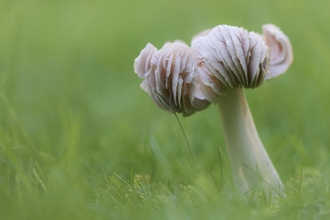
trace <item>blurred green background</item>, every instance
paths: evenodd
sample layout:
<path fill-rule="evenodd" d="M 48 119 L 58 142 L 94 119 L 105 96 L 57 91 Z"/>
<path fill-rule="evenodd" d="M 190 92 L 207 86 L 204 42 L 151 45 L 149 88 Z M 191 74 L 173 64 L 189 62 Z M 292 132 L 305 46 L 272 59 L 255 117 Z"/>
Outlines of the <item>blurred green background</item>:
<path fill-rule="evenodd" d="M 133 71 L 133 61 L 149 41 L 159 49 L 167 41 L 179 39 L 189 43 L 192 36 L 203 30 L 222 24 L 241 26 L 250 31 L 261 32 L 262 24 L 273 23 L 280 27 L 291 40 L 294 53 L 294 61 L 287 73 L 255 90 L 247 90 L 246 94 L 261 138 L 283 181 L 288 187 L 291 180 L 299 180 L 299 171 L 302 164 L 312 178 L 321 176 L 328 188 L 330 174 L 329 97 L 330 42 L 329 15 L 330 2 L 325 0 L 310 1 L 292 0 L 266 1 L 259 0 L 203 1 L 171 0 L 166 1 L 100 0 L 43 1 L 39 0 L 1 0 L 0 8 L 0 207 L 3 219 L 46 218 L 113 219 L 136 218 L 157 217 L 172 219 L 181 219 L 199 215 L 213 219 L 223 210 L 198 200 L 178 207 L 175 199 L 169 197 L 165 206 L 162 202 L 138 206 L 125 199 L 125 192 L 118 196 L 110 183 L 106 186 L 107 178 L 116 174 L 118 179 L 132 184 L 135 175 L 150 175 L 152 184 L 162 187 L 172 183 L 174 196 L 178 196 L 174 188 L 191 184 L 197 170 L 191 166 L 189 154 L 180 126 L 174 116 L 159 110 L 144 91 L 139 88 L 141 81 Z M 229 167 L 217 107 L 213 106 L 186 119 L 179 116 L 194 155 L 200 167 L 214 175 L 215 181 L 207 174 L 204 179 L 197 175 L 199 186 L 207 188 L 215 183 L 226 189 L 214 194 L 215 198 L 231 198 L 232 186 Z M 311 203 L 325 198 L 330 199 L 327 189 L 320 189 L 314 181 L 305 192 Z M 237 215 L 234 202 L 225 212 Z M 220 170 L 217 146 L 222 156 L 222 167 Z M 286 214 L 290 212 L 301 213 L 290 205 Z M 324 210 L 328 210 L 328 203 L 321 203 Z M 242 213 L 248 213 L 253 216 L 250 209 L 244 209 Z M 194 208 L 197 203 L 200 210 Z"/>

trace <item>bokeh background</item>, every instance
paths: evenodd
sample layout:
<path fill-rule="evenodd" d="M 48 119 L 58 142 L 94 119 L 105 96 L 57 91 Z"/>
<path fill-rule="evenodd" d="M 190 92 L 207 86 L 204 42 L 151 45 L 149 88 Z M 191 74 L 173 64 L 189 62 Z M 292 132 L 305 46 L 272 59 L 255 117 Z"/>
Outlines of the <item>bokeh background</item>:
<path fill-rule="evenodd" d="M 330 2 L 325 0 L 308 1 L 294 0 L 265 1 L 261 0 L 244 1 L 234 0 L 229 1 L 145 0 L 136 1 L 130 0 L 68 0 L 47 1 L 35 0 L 1 0 L 0 6 L 0 204 L 6 219 L 45 217 L 101 218 L 105 216 L 119 219 L 125 216 L 113 206 L 110 194 L 99 190 L 104 176 L 111 176 L 114 172 L 123 179 L 129 181 L 136 175 L 149 175 L 153 184 L 166 185 L 170 179 L 173 185 L 192 184 L 191 176 L 197 171 L 191 165 L 191 160 L 185 139 L 179 124 L 175 117 L 158 109 L 147 95 L 139 86 L 141 81 L 134 72 L 133 65 L 135 59 L 148 42 L 160 49 L 165 41 L 183 40 L 189 44 L 192 36 L 203 30 L 222 24 L 241 26 L 250 31 L 261 32 L 262 24 L 275 23 L 290 38 L 294 53 L 294 61 L 287 73 L 254 90 L 246 90 L 246 95 L 261 138 L 285 184 L 293 178 L 298 178 L 301 165 L 313 175 L 320 175 L 328 183 L 330 172 L 329 166 L 330 124 L 329 118 L 330 68 L 329 14 Z M 188 118 L 179 117 L 194 155 L 200 167 L 213 172 L 215 176 L 223 181 L 228 190 L 232 187 L 228 162 L 217 107 L 213 106 Z M 222 158 L 222 167 L 220 170 L 218 152 Z"/>

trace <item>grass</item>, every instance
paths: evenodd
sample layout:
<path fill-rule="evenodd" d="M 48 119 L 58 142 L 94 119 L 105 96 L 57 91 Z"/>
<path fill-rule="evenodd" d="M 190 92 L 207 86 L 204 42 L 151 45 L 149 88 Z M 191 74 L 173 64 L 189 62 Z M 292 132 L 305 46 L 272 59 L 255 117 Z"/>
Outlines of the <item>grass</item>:
<path fill-rule="evenodd" d="M 328 101 L 329 87 L 329 54 L 328 1 L 240 1 L 222 2 L 212 0 L 196 2 L 184 1 L 129 1 L 81 0 L 44 2 L 40 0 L 18 1 L 2 0 L 0 5 L 0 219 L 228 219 L 326 219 L 330 216 L 329 164 L 330 124 L 328 118 L 330 105 Z M 234 190 L 217 108 L 213 106 L 188 118 L 179 117 L 196 161 L 192 163 L 190 153 L 180 126 L 175 117 L 158 109 L 139 87 L 141 81 L 133 72 L 133 61 L 149 41 L 159 48 L 165 41 L 179 39 L 189 42 L 192 36 L 202 30 L 224 23 L 245 27 L 249 30 L 260 31 L 262 23 L 276 23 L 290 37 L 295 54 L 294 62 L 286 74 L 265 84 L 259 89 L 245 91 L 262 140 L 286 187 L 288 197 L 280 201 L 278 205 L 271 205 L 262 199 L 262 194 L 254 194 L 260 201 L 246 205 Z"/>

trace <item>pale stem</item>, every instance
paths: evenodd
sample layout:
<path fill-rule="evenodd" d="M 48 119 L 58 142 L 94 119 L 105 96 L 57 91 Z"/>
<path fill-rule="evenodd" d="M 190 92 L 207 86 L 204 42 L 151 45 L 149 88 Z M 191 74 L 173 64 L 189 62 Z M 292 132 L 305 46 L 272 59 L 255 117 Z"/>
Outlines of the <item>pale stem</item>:
<path fill-rule="evenodd" d="M 255 190 L 262 192 L 264 197 L 267 201 L 276 202 L 275 198 L 284 197 L 284 188 L 279 176 L 262 143 L 260 139 L 257 131 L 245 97 L 242 89 L 235 90 L 237 91 L 230 92 L 225 96 L 221 97 L 218 104 L 220 112 L 225 139 L 231 165 L 234 182 L 237 189 L 242 196 L 249 200 L 251 199 L 251 193 Z"/>

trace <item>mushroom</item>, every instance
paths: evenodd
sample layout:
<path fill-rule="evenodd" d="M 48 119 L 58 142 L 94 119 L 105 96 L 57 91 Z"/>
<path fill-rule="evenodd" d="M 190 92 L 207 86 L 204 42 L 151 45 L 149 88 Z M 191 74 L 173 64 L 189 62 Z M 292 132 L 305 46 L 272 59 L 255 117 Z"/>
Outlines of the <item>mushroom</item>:
<path fill-rule="evenodd" d="M 293 58 L 290 41 L 280 29 L 274 25 L 263 25 L 263 36 L 246 30 L 242 28 L 224 25 L 217 26 L 210 31 L 204 32 L 193 38 L 191 47 L 196 51 L 197 65 L 197 76 L 200 81 L 200 88 L 207 100 L 218 105 L 220 112 L 223 130 L 235 185 L 239 192 L 247 199 L 251 199 L 254 190 L 258 190 L 262 192 L 264 197 L 267 201 L 275 202 L 277 198 L 285 196 L 284 187 L 280 178 L 260 139 L 242 88 L 257 88 L 265 81 L 275 77 L 285 72 L 291 63 Z"/>
<path fill-rule="evenodd" d="M 134 65 L 135 73 L 144 80 L 141 84 L 141 88 L 149 94 L 156 105 L 160 108 L 170 113 L 174 112 L 178 113 L 182 113 L 183 116 L 189 116 L 208 107 L 211 104 L 200 90 L 198 80 L 196 76 L 196 54 L 190 47 L 181 41 L 177 41 L 172 43 L 167 43 L 158 51 L 152 44 L 148 43 L 146 47 L 142 50 L 139 56 L 135 60 Z"/>
<path fill-rule="evenodd" d="M 225 25 L 220 25 L 210 30 L 204 31 L 194 37 L 191 48 L 182 41 L 167 43 L 159 50 L 149 43 L 135 60 L 134 65 L 135 72 L 142 79 L 141 88 L 148 93 L 158 107 L 170 113 L 175 112 L 180 113 L 184 116 L 189 116 L 208 107 L 211 103 L 218 104 L 226 143 L 232 170 L 234 182 L 239 192 L 250 200 L 254 190 L 262 190 L 265 200 L 275 202 L 276 198 L 285 196 L 283 184 L 259 137 L 242 88 L 257 88 L 265 81 L 283 74 L 292 62 L 293 57 L 290 41 L 280 29 L 273 24 L 263 25 L 263 35 L 248 31 L 242 28 Z"/>

